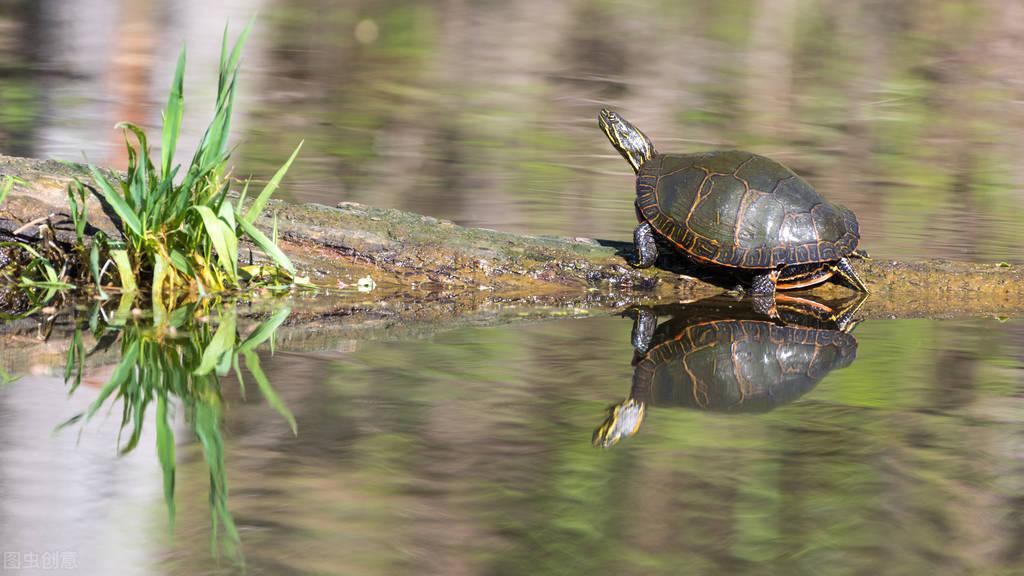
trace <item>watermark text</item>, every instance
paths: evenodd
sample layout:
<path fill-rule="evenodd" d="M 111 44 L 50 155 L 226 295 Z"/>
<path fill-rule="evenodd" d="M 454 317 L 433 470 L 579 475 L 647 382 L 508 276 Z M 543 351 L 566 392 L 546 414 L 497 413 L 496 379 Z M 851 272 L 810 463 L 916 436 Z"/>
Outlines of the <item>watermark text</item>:
<path fill-rule="evenodd" d="M 50 570 L 54 571 L 67 570 L 76 570 L 78 566 L 78 552 L 64 551 L 3 551 L 0 566 L 0 571 L 17 570 Z"/>

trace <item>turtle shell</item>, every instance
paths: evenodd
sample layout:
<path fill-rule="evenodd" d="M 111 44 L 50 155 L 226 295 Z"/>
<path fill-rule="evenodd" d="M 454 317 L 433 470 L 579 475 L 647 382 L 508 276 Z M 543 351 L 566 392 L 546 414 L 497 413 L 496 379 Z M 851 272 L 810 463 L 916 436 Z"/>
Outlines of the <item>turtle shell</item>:
<path fill-rule="evenodd" d="M 848 366 L 855 360 L 857 343 L 853 336 L 839 331 L 799 326 L 783 326 L 760 320 L 719 320 L 690 325 L 680 330 L 671 324 L 659 326 L 661 341 L 635 363 L 631 398 L 654 405 L 679 405 L 706 410 L 730 412 L 764 412 L 797 399 L 809 391 L 831 371 Z"/>
<path fill-rule="evenodd" d="M 731 267 L 756 269 L 834 261 L 846 256 L 855 250 L 859 240 L 857 217 L 845 207 L 826 201 L 806 182 L 785 166 L 765 157 L 742 151 L 719 151 L 686 155 L 669 154 L 657 155 L 641 167 L 636 184 L 638 217 L 650 223 L 657 232 L 687 254 L 698 260 Z"/>

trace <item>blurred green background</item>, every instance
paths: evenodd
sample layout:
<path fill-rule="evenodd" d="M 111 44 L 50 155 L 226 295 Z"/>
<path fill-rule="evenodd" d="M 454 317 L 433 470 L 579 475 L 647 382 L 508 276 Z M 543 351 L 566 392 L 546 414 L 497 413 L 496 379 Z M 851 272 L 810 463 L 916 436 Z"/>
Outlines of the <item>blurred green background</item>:
<path fill-rule="evenodd" d="M 301 138 L 307 143 L 284 189 L 295 200 L 329 203 L 345 200 L 408 209 L 469 224 L 525 232 L 625 239 L 633 226 L 631 172 L 594 124 L 600 106 L 615 107 L 650 135 L 660 149 L 684 152 L 723 147 L 743 147 L 786 162 L 830 198 L 846 204 L 860 216 L 866 249 L 885 257 L 946 256 L 958 259 L 1019 261 L 1024 195 L 1024 9 L 1014 0 L 922 0 L 895 2 L 833 0 L 641 1 L 596 0 L 495 2 L 459 0 L 416 1 L 238 0 L 230 2 L 0 0 L 0 153 L 78 159 L 84 150 L 91 161 L 118 166 L 125 162 L 113 124 L 122 119 L 157 125 L 177 50 L 186 41 L 189 52 L 185 129 L 194 139 L 210 114 L 221 28 L 230 18 L 234 32 L 255 12 L 260 15 L 243 64 L 243 95 L 236 112 L 237 174 L 267 178 Z"/>

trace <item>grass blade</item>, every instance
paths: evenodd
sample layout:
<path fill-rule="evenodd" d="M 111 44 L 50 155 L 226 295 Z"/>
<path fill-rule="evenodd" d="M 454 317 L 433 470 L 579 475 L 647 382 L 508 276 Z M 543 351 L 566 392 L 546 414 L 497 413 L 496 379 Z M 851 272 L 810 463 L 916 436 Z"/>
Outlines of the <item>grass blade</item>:
<path fill-rule="evenodd" d="M 24 277 L 20 278 L 24 287 L 39 288 L 51 290 L 67 290 L 75 288 L 75 286 L 71 284 L 58 281 L 54 281 L 50 280 L 46 281 L 39 281 Z"/>
<path fill-rule="evenodd" d="M 138 290 L 128 252 L 124 249 L 111 249 L 109 252 L 111 258 L 114 262 L 119 274 L 122 290 L 127 293 L 132 293 Z"/>
<path fill-rule="evenodd" d="M 234 348 L 236 337 L 236 318 L 234 314 L 226 314 L 222 319 L 214 336 L 203 352 L 200 364 L 192 373 L 197 376 L 202 376 L 214 371 L 222 361 L 223 356 L 232 352 Z"/>
<path fill-rule="evenodd" d="M 100 246 L 101 242 L 98 236 L 92 243 L 89 252 L 89 263 L 90 271 L 96 284 L 97 294 L 101 300 L 105 300 L 109 299 L 109 295 L 102 289 L 101 269 L 99 261 L 100 259 Z"/>
<path fill-rule="evenodd" d="M 132 434 L 128 442 L 118 453 L 122 456 L 128 454 L 136 448 L 141 437 L 146 407 L 149 400 L 149 391 L 153 388 L 158 387 L 158 384 L 148 381 L 133 383 L 136 384 L 136 389 L 131 391 L 134 398 L 129 405 L 129 399 L 125 398 L 124 406 L 126 412 L 130 412 L 133 425 L 132 430 Z"/>
<path fill-rule="evenodd" d="M 216 552 L 219 525 L 222 525 L 229 538 L 228 542 L 223 542 L 230 554 L 240 542 L 238 532 L 227 504 L 228 494 L 227 476 L 224 461 L 224 448 L 220 428 L 221 412 L 216 406 L 203 403 L 195 406 L 194 421 L 194 431 L 202 446 L 204 456 L 210 475 L 210 501 L 212 529 L 211 544 Z"/>
<path fill-rule="evenodd" d="M 245 381 L 240 366 L 238 354 L 232 354 L 232 364 L 239 386 L 240 396 L 243 401 L 246 401 L 246 392 Z"/>
<path fill-rule="evenodd" d="M 161 177 L 166 179 L 171 173 L 174 154 L 183 116 L 183 78 L 186 61 L 186 51 L 184 45 L 180 52 L 170 93 L 164 115 L 161 149 Z"/>
<path fill-rule="evenodd" d="M 229 200 L 223 200 L 218 211 L 218 216 L 223 224 L 222 228 L 224 232 L 232 273 L 232 281 L 237 284 L 238 280 L 238 237 L 236 232 L 237 226 L 234 210 Z"/>
<path fill-rule="evenodd" d="M 115 128 L 126 130 L 125 139 L 129 152 L 130 162 L 126 184 L 128 191 L 125 195 L 127 202 L 132 208 L 136 216 L 141 218 L 142 230 L 147 229 L 146 212 L 150 202 L 150 193 L 153 183 L 152 172 L 153 168 L 149 156 L 149 148 L 147 138 L 144 131 L 137 125 L 130 122 L 122 121 L 115 125 Z M 134 134 L 138 143 L 138 149 L 137 156 L 131 153 L 132 148 L 126 132 Z M 131 158 L 138 158 L 134 163 Z"/>
<path fill-rule="evenodd" d="M 262 211 L 270 197 L 275 192 L 284 176 L 287 172 L 303 145 L 304 141 L 300 142 L 289 158 L 279 169 L 255 199 L 244 217 L 249 223 L 253 223 Z"/>
<path fill-rule="evenodd" d="M 86 420 L 90 419 L 112 393 L 128 382 L 130 377 L 136 368 L 136 359 L 138 358 L 141 346 L 140 341 L 137 340 L 129 343 L 120 361 L 116 367 L 110 379 L 102 388 L 99 394 L 92 404 L 88 408 L 86 414 Z"/>
<path fill-rule="evenodd" d="M 237 238 L 232 230 L 228 228 L 227 224 L 222 220 L 207 206 L 194 206 L 191 208 L 200 214 L 207 234 L 210 238 L 217 253 L 218 259 L 224 269 L 233 281 L 237 283 Z"/>
<path fill-rule="evenodd" d="M 192 267 L 190 263 L 183 253 L 175 249 L 171 251 L 170 258 L 170 262 L 177 270 L 183 274 L 190 276 L 194 274 Z"/>
<path fill-rule="evenodd" d="M 79 245 L 83 245 L 85 241 L 85 229 L 87 225 L 87 194 L 85 188 L 76 176 L 69 184 L 66 191 L 69 203 L 70 213 Z M 2 203 L 4 193 L 0 190 L 0 203 Z"/>
<path fill-rule="evenodd" d="M 125 200 L 119 193 L 115 192 L 106 178 L 94 165 L 89 166 L 94 181 L 99 188 L 99 193 L 104 197 L 114 210 L 123 223 L 137 239 L 143 237 L 143 230 L 142 225 L 137 216 L 128 205 Z"/>
<path fill-rule="evenodd" d="M 0 204 L 2 204 L 15 184 L 19 180 L 12 176 L 5 176 L 2 184 L 0 184 Z"/>
<path fill-rule="evenodd" d="M 250 33 L 255 19 L 254 15 L 248 22 L 243 30 L 237 38 L 230 54 L 230 58 L 226 60 L 226 34 L 227 30 L 225 27 L 225 36 L 223 40 L 220 66 L 221 74 L 221 81 L 218 87 L 218 93 L 223 94 L 226 88 L 223 81 L 228 76 L 232 76 L 237 71 L 242 50 Z"/>
<path fill-rule="evenodd" d="M 174 434 L 169 422 L 167 411 L 167 397 L 163 394 L 159 394 L 157 401 L 157 418 L 156 427 L 158 456 L 163 474 L 164 497 L 168 512 L 169 522 L 173 531 L 176 513 L 174 493 L 175 489 L 175 472 L 176 466 Z"/>
<path fill-rule="evenodd" d="M 252 178 L 247 178 L 244 184 L 243 189 L 240 194 L 238 201 L 239 211 L 244 204 L 247 198 L 249 186 Z"/>
<path fill-rule="evenodd" d="M 239 345 L 238 350 L 242 354 L 253 350 L 261 344 L 272 337 L 281 324 L 287 319 L 290 314 L 290 308 L 284 307 L 274 313 L 270 318 L 263 322 Z"/>
<path fill-rule="evenodd" d="M 253 351 L 248 351 L 243 354 L 246 362 L 246 366 L 255 381 L 268 404 L 272 407 L 288 422 L 293 434 L 297 434 L 297 425 L 294 416 L 281 400 L 271 385 L 260 365 L 258 355 Z"/>
<path fill-rule="evenodd" d="M 243 219 L 238 219 L 239 226 L 248 237 L 279 266 L 294 276 L 296 269 L 290 260 L 278 246 L 270 239 L 252 224 Z"/>
<path fill-rule="evenodd" d="M 22 376 L 12 376 L 1 367 L 0 368 L 0 387 L 8 385 L 20 379 Z"/>
<path fill-rule="evenodd" d="M 17 247 L 23 249 L 36 259 L 42 259 L 42 256 L 30 245 L 26 243 L 20 242 L 0 242 L 0 247 Z"/>
<path fill-rule="evenodd" d="M 163 296 L 164 292 L 164 285 L 168 280 L 171 283 L 169 291 L 173 301 L 173 273 L 169 263 L 159 251 L 154 254 L 155 259 L 153 273 L 153 283 L 151 291 L 151 297 L 154 311 L 159 313 L 162 318 L 166 313 Z M 155 322 L 157 325 L 161 322 Z"/>

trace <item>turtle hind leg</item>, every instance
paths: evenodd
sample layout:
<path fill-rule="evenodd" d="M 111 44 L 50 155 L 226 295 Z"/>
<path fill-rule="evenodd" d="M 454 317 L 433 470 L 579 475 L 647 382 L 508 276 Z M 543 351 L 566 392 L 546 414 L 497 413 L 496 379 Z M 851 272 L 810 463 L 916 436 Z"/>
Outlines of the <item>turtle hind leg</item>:
<path fill-rule="evenodd" d="M 864 282 L 859 276 L 850 264 L 848 258 L 842 258 L 832 265 L 833 272 L 841 277 L 854 288 L 860 292 L 869 293 L 870 291 Z"/>
<path fill-rule="evenodd" d="M 648 222 L 643 222 L 637 226 L 634 232 L 634 242 L 636 253 L 634 260 L 629 263 L 636 268 L 646 268 L 654 265 L 658 256 L 658 248 L 656 243 L 654 230 Z"/>

